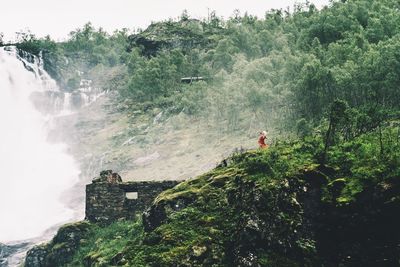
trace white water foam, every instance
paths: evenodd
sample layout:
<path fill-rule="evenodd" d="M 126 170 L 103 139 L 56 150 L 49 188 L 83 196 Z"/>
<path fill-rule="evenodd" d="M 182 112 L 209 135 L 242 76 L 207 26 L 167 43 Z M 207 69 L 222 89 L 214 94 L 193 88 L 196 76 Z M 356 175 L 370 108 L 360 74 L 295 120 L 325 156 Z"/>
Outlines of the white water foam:
<path fill-rule="evenodd" d="M 18 59 L 14 49 L 8 50 L 0 49 L 0 168 L 1 172 L 0 181 L 0 242 L 6 242 L 31 238 L 39 236 L 51 226 L 70 220 L 73 215 L 73 211 L 65 207 L 61 198 L 63 192 L 70 188 L 78 181 L 79 171 L 78 166 L 66 151 L 67 147 L 63 144 L 52 144 L 47 141 L 49 120 L 55 115 L 44 114 L 36 110 L 30 99 L 32 93 L 53 90 L 59 90 L 55 87 L 55 82 L 48 76 L 37 62 L 24 62 Z M 28 71 L 25 64 L 31 64 L 34 70 Z"/>

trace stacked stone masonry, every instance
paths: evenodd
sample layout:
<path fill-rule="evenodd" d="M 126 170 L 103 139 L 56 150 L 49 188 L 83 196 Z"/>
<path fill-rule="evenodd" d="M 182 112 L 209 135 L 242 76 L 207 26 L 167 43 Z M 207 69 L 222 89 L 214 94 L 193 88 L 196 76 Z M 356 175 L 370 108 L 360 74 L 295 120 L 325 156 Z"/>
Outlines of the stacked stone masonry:
<path fill-rule="evenodd" d="M 178 184 L 178 181 L 145 181 L 123 182 L 119 175 L 110 171 L 102 171 L 99 178 L 94 179 L 92 183 L 86 186 L 86 219 L 92 222 L 103 223 L 111 223 L 118 220 L 125 219 L 133 219 L 138 212 L 142 212 L 151 205 L 156 196 L 163 191 L 171 188 Z"/>

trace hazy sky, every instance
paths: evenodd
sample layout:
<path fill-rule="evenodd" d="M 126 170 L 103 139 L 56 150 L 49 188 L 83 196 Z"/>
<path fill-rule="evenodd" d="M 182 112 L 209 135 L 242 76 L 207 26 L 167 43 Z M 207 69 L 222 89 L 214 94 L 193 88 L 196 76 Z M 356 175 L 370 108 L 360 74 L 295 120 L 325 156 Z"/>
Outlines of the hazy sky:
<path fill-rule="evenodd" d="M 0 7 L 0 32 L 4 33 L 6 39 L 12 39 L 17 31 L 29 29 L 34 34 L 41 37 L 48 34 L 58 40 L 65 39 L 69 32 L 81 26 L 90 21 L 96 28 L 101 27 L 110 32 L 116 29 L 127 28 L 144 28 L 152 22 L 170 18 L 177 18 L 185 8 L 191 16 L 196 18 L 207 17 L 208 10 L 216 10 L 218 16 L 230 17 L 235 9 L 255 15 L 263 17 L 266 11 L 272 8 L 280 8 L 293 7 L 294 2 L 305 2 L 305 0 L 186 0 L 34 0 L 13 0 L 2 3 Z M 329 0 L 310 0 L 318 7 L 329 4 Z"/>

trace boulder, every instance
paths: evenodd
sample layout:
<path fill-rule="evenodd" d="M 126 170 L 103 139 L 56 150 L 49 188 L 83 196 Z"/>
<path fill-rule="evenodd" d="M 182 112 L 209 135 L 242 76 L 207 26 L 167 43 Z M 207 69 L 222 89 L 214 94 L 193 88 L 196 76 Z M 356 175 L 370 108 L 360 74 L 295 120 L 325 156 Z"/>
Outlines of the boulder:
<path fill-rule="evenodd" d="M 63 266 L 70 261 L 71 257 L 72 257 L 79 247 L 82 240 L 86 238 L 89 233 L 90 223 L 86 221 L 75 223 L 65 225 L 59 229 L 56 235 L 50 243 L 40 245 L 35 247 L 28 251 L 25 262 L 25 267 L 44 267 Z"/>

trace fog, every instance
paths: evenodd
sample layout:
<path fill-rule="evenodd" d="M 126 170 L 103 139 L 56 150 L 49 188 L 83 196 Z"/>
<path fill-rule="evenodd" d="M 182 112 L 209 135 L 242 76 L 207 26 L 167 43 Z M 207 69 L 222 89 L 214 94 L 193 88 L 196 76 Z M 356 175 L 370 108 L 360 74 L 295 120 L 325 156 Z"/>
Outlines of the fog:
<path fill-rule="evenodd" d="M 29 30 L 41 38 L 49 34 L 53 39 L 61 40 L 66 39 L 71 31 L 90 21 L 96 28 L 101 27 L 109 32 L 123 28 L 134 29 L 145 28 L 153 21 L 158 21 L 178 17 L 186 9 L 191 17 L 198 18 L 206 18 L 209 12 L 215 10 L 218 15 L 226 18 L 231 17 L 235 9 L 239 9 L 242 13 L 247 12 L 262 18 L 266 11 L 273 8 L 278 9 L 292 7 L 296 3 L 304 3 L 304 0 L 281 0 L 277 1 L 241 0 L 232 1 L 224 0 L 214 1 L 210 0 L 196 1 L 178 0 L 166 1 L 160 0 L 142 1 L 128 0 L 106 1 L 87 0 L 83 1 L 75 0 L 39 0 L 35 1 L 21 0 L 13 0 L 2 4 L 0 11 L 0 32 L 4 33 L 6 40 L 14 40 L 16 32 Z M 311 0 L 319 8 L 329 4 L 329 0 Z"/>
<path fill-rule="evenodd" d="M 62 144 L 51 144 L 46 140 L 52 115 L 39 113 L 33 105 L 30 98 L 33 93 L 51 89 L 56 90 L 55 83 L 47 77 L 43 80 L 39 76 L 40 71 L 37 64 L 24 63 L 33 71 L 28 71 L 16 56 L 14 51 L 7 51 L 0 49 L 0 120 L 2 124 L 0 135 L 1 144 L 0 149 L 1 174 L 0 183 L 0 209 L 1 213 L 0 230 L 0 242 L 32 238 L 38 236 L 48 228 L 56 224 L 64 222 L 72 218 L 73 211 L 66 208 L 62 202 L 61 196 L 64 191 L 72 186 L 78 179 L 79 171 L 72 157 L 66 153 L 66 146 Z"/>

